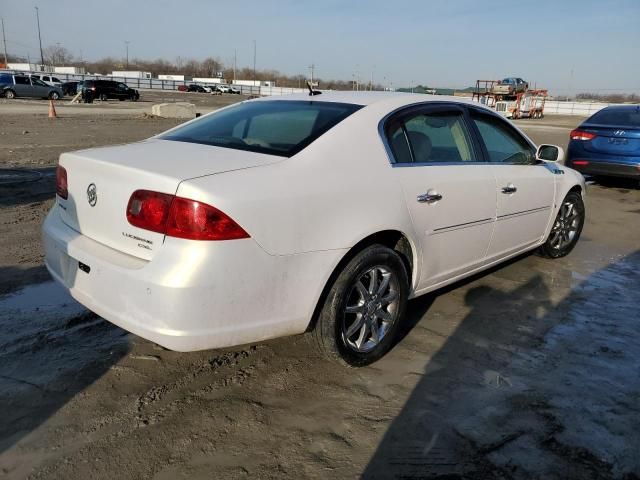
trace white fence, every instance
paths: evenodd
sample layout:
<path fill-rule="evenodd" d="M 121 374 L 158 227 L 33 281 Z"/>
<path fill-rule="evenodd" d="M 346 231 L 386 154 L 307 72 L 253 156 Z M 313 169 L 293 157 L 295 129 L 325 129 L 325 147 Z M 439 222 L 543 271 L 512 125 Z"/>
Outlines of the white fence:
<path fill-rule="evenodd" d="M 589 116 L 598 111 L 612 104 L 606 103 L 584 102 L 556 101 L 545 101 L 544 114 L 578 115 L 583 116 Z"/>

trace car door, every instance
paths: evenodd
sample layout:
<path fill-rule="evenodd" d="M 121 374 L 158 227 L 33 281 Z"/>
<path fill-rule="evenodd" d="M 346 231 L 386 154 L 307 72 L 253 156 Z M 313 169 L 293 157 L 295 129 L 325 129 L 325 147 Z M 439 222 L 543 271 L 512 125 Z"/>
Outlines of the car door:
<path fill-rule="evenodd" d="M 42 80 L 35 77 L 31 77 L 31 92 L 30 96 L 41 98 L 48 97 L 51 87 Z"/>
<path fill-rule="evenodd" d="M 491 162 L 491 168 L 497 181 L 497 212 L 495 228 L 488 252 L 488 261 L 520 251 L 539 242 L 546 231 L 553 208 L 555 192 L 555 170 L 546 163 L 537 161 L 535 157 L 535 147 L 505 119 L 495 114 L 471 107 L 470 111 L 473 124 L 481 141 L 486 159 Z"/>
<path fill-rule="evenodd" d="M 122 83 L 118 83 L 116 86 L 115 92 L 117 96 L 117 98 L 122 99 L 126 99 L 128 96 L 128 86 Z"/>
<path fill-rule="evenodd" d="M 14 76 L 15 84 L 15 92 L 17 96 L 27 97 L 33 95 L 32 92 L 31 82 L 27 76 L 19 75 Z"/>
<path fill-rule="evenodd" d="M 402 187 L 421 251 L 420 269 L 416 287 L 417 292 L 436 285 L 473 269 L 484 262 L 492 231 L 496 210 L 496 185 L 492 169 L 481 162 L 483 158 L 478 145 L 469 130 L 469 121 L 466 110 L 456 104 L 439 103 L 413 107 L 390 118 L 385 125 L 385 134 L 393 160 L 393 174 Z"/>

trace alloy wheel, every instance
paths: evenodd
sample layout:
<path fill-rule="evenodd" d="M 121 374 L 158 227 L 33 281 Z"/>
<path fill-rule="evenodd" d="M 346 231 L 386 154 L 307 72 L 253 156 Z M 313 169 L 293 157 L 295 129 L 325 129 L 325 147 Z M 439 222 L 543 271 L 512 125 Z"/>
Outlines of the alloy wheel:
<path fill-rule="evenodd" d="M 392 271 L 383 266 L 375 266 L 360 275 L 350 288 L 345 305 L 342 326 L 342 335 L 345 345 L 356 352 L 365 353 L 374 349 L 383 339 L 397 320 L 399 309 L 399 287 L 398 280 Z"/>
<path fill-rule="evenodd" d="M 556 220 L 550 232 L 549 243 L 552 249 L 561 250 L 570 245 L 578 233 L 582 215 L 576 206 L 575 202 L 569 199 L 565 199 L 559 210 Z"/>

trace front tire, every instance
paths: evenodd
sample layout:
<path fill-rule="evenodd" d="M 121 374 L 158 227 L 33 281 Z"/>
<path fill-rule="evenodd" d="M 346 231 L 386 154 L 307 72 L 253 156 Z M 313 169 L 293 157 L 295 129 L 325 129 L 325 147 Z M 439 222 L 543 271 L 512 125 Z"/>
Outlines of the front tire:
<path fill-rule="evenodd" d="M 547 258 L 560 258 L 569 254 L 577 244 L 583 228 L 585 219 L 585 208 L 584 203 L 580 194 L 576 192 L 569 192 L 564 199 L 556 217 L 554 224 L 546 241 L 539 249 L 539 254 Z"/>
<path fill-rule="evenodd" d="M 5 98 L 10 99 L 14 99 L 16 96 L 15 92 L 12 90 L 6 90 L 5 93 Z"/>
<path fill-rule="evenodd" d="M 49 95 L 49 99 L 53 100 L 57 100 L 61 97 L 60 96 L 57 92 L 51 92 Z"/>
<path fill-rule="evenodd" d="M 371 245 L 354 256 L 337 276 L 326 297 L 313 333 L 320 349 L 328 357 L 351 366 L 364 366 L 374 362 L 386 354 L 392 347 L 405 310 L 409 291 L 409 283 L 407 271 L 403 260 L 397 252 L 381 245 Z"/>

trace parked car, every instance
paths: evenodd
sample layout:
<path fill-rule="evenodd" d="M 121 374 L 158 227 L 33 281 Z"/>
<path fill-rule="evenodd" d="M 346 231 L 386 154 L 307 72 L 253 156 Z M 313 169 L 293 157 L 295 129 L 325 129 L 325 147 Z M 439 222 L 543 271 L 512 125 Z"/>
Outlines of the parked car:
<path fill-rule="evenodd" d="M 4 73 L 0 75 L 0 91 L 5 98 L 11 99 L 17 97 L 32 97 L 41 98 L 58 99 L 62 97 L 63 93 L 59 88 L 48 85 L 41 80 L 37 78 L 24 75 L 10 74 Z"/>
<path fill-rule="evenodd" d="M 597 112 L 586 120 L 570 133 L 566 165 L 577 170 L 583 174 L 605 176 L 627 177 L 640 179 L 640 105 L 617 105 L 607 107 Z"/>
<path fill-rule="evenodd" d="M 189 84 L 187 88 L 187 91 L 190 92 L 203 93 L 207 93 L 204 87 L 200 85 L 196 84 Z"/>
<path fill-rule="evenodd" d="M 219 91 L 216 85 L 205 85 L 203 87 L 207 93 L 213 94 L 216 95 L 220 95 L 222 92 Z"/>
<path fill-rule="evenodd" d="M 217 89 L 222 93 L 231 93 L 231 86 L 225 84 L 221 84 L 217 86 Z"/>
<path fill-rule="evenodd" d="M 521 78 L 515 77 L 509 77 L 502 80 L 493 87 L 493 93 L 497 94 L 508 95 L 514 95 L 518 93 L 524 93 L 528 88 L 528 83 Z"/>
<path fill-rule="evenodd" d="M 77 94 L 79 90 L 78 85 L 82 82 L 74 81 L 68 81 L 70 82 L 66 82 L 62 83 L 61 87 L 60 87 L 64 94 L 65 95 L 73 96 Z"/>
<path fill-rule="evenodd" d="M 402 325 L 407 301 L 534 249 L 552 259 L 567 255 L 577 243 L 584 223 L 584 177 L 559 163 L 565 155 L 560 147 L 534 144 L 505 118 L 467 99 L 391 93 L 337 92 L 314 96 L 298 95 L 252 100 L 227 107 L 139 143 L 61 154 L 57 171 L 57 199 L 43 226 L 46 264 L 50 272 L 77 300 L 102 317 L 134 333 L 173 350 L 186 351 L 232 346 L 312 330 L 321 349 L 329 356 L 354 366 L 369 364 L 389 351 Z"/>
<path fill-rule="evenodd" d="M 56 77 L 48 74 L 32 74 L 29 76 L 37 78 L 41 80 L 48 85 L 53 86 L 60 88 L 61 88 L 63 82 Z"/>
<path fill-rule="evenodd" d="M 97 99 L 104 101 L 111 99 L 138 101 L 140 96 L 138 91 L 129 87 L 123 83 L 110 80 L 84 80 L 82 88 L 82 97 L 87 103 Z"/>
<path fill-rule="evenodd" d="M 189 90 L 188 89 L 187 85 L 179 85 L 177 88 L 178 92 L 179 91 L 185 92 Z"/>

